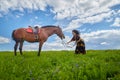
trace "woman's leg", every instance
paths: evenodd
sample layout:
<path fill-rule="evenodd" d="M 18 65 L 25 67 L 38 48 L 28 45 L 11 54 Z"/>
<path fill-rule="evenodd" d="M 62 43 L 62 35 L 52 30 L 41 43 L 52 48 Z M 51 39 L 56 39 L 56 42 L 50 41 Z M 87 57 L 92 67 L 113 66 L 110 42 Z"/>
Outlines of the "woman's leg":
<path fill-rule="evenodd" d="M 79 52 L 78 46 L 76 46 L 75 53 L 76 54 L 80 53 Z"/>

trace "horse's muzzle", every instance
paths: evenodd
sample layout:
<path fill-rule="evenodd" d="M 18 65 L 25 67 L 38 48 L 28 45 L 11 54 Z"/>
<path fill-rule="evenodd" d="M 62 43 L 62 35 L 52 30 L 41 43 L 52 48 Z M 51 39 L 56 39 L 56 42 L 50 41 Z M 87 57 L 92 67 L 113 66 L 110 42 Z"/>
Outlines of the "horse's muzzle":
<path fill-rule="evenodd" d="M 65 38 L 64 34 L 61 39 L 65 39 Z"/>

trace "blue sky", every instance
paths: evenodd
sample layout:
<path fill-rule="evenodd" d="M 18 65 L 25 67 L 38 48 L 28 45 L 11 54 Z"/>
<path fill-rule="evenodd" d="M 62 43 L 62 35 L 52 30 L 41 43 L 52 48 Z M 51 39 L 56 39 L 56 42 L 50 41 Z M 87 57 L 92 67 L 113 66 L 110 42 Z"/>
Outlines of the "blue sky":
<path fill-rule="evenodd" d="M 71 32 L 74 28 L 75 29 L 79 30 L 81 33 L 81 38 L 83 38 L 86 44 L 86 49 L 120 49 L 120 0 L 71 0 L 0 0 L 0 51 L 13 50 L 14 43 L 15 43 L 11 38 L 11 34 L 13 30 L 19 28 L 24 27 L 28 27 L 29 25 L 33 26 L 37 25 L 41 26 L 50 25 L 59 25 L 63 30 L 66 37 L 65 42 L 66 42 L 70 40 L 72 36 Z M 70 48 L 69 47 L 65 48 L 62 44 L 62 41 L 55 35 L 54 35 L 50 37 L 49 38 L 43 47 L 43 50 L 62 50 L 66 49 L 72 50 L 76 47 Z M 29 43 L 25 42 L 24 45 L 24 50 L 38 50 L 38 43 Z M 74 42 L 70 44 L 71 47 L 74 43 Z"/>

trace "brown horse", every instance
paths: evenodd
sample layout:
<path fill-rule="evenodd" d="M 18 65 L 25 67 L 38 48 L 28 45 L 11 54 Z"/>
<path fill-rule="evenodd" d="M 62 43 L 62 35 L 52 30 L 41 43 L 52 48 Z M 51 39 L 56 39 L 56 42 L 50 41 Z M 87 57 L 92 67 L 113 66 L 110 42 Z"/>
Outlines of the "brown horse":
<path fill-rule="evenodd" d="M 19 50 L 21 55 L 22 55 L 22 49 L 24 40 L 25 41 L 31 42 L 39 42 L 39 47 L 38 56 L 40 56 L 41 49 L 43 44 L 48 38 L 50 36 L 54 34 L 58 34 L 56 35 L 58 36 L 62 39 L 65 38 L 65 37 L 60 27 L 58 26 L 44 26 L 40 28 L 39 29 L 40 32 L 38 34 L 38 40 L 36 41 L 35 36 L 35 34 L 34 33 L 30 33 L 26 32 L 26 29 L 25 31 L 26 28 L 21 28 L 17 29 L 12 32 L 12 37 L 15 42 L 16 42 L 14 46 L 14 54 L 17 55 L 16 50 L 17 52 L 17 48 L 20 42 Z"/>

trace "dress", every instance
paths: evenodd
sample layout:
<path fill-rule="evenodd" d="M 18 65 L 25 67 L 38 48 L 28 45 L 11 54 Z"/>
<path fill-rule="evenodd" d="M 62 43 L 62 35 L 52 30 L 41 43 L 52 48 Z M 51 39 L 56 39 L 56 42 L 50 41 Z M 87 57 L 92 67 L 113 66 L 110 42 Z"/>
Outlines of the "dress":
<path fill-rule="evenodd" d="M 85 45 L 85 43 L 83 39 L 81 39 L 79 35 L 75 35 L 77 36 L 72 36 L 74 37 L 70 40 L 72 41 L 76 41 L 76 43 L 75 54 L 81 54 L 79 53 L 86 54 Z"/>

